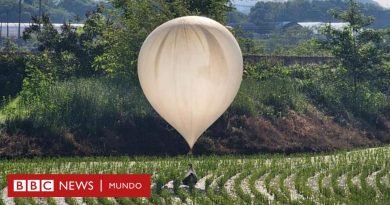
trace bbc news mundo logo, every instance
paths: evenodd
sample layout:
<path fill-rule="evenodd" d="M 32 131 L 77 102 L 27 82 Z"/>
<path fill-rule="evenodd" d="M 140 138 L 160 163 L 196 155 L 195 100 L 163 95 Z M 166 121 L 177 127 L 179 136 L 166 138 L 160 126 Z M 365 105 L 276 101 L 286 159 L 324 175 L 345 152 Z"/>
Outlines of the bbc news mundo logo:
<path fill-rule="evenodd" d="M 16 192 L 54 192 L 54 180 L 14 180 L 13 183 L 13 191 Z"/>
<path fill-rule="evenodd" d="M 104 174 L 99 175 L 95 174 L 90 175 L 86 174 L 71 174 L 67 175 L 63 174 L 12 174 L 7 176 L 8 182 L 8 196 L 11 197 L 150 197 L 150 192 L 151 176 L 147 174 L 120 174 L 116 175 Z"/>

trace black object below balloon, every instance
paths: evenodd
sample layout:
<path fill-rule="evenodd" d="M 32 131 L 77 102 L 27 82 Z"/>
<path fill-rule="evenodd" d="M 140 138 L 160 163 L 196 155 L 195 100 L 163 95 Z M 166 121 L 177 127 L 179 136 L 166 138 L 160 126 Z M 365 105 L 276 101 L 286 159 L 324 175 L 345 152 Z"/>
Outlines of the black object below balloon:
<path fill-rule="evenodd" d="M 189 169 L 182 182 L 183 182 L 183 184 L 191 187 L 195 186 L 195 185 L 197 182 L 197 177 L 196 173 L 193 168 L 191 163 L 190 165 L 189 163 Z"/>

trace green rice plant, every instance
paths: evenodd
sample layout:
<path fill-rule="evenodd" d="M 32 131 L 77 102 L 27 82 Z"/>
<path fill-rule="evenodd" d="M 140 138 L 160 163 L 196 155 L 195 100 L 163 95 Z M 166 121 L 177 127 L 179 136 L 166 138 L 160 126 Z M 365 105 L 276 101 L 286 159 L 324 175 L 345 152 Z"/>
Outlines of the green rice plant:
<path fill-rule="evenodd" d="M 331 198 L 333 194 L 332 189 L 331 191 L 330 187 L 326 187 L 324 184 L 324 178 L 325 178 L 327 173 L 323 172 L 325 173 L 321 173 L 318 178 L 318 184 L 320 192 L 322 195 L 321 199 L 320 199 L 322 203 L 331 203 L 328 201 L 331 201 Z"/>
<path fill-rule="evenodd" d="M 349 196 L 349 201 L 353 203 L 354 202 L 358 203 L 361 197 L 360 189 L 359 187 L 354 185 L 352 179 L 357 177 L 360 173 L 362 171 L 358 168 L 361 166 L 352 166 L 351 164 L 352 169 L 348 172 L 347 177 L 347 182 L 349 193 L 348 198 Z"/>
<path fill-rule="evenodd" d="M 107 198 L 99 197 L 98 199 L 97 197 L 97 202 L 101 205 L 115 205 L 115 202 Z"/>
<path fill-rule="evenodd" d="M 200 178 L 208 175 L 212 175 L 206 182 L 206 192 L 195 189 L 191 192 L 181 188 L 173 190 L 163 188 L 158 192 L 153 189 L 151 198 L 147 199 L 139 198 L 115 198 L 117 204 L 165 204 L 186 203 L 191 201 L 196 204 L 256 204 L 336 204 L 340 202 L 347 204 L 386 204 L 389 198 L 389 188 L 385 176 L 389 176 L 390 154 L 389 146 L 381 148 L 368 149 L 346 152 L 338 152 L 331 154 L 323 154 L 315 155 L 303 154 L 286 156 L 282 155 L 223 156 L 207 156 L 189 157 L 185 156 L 169 157 L 88 157 L 0 160 L 0 170 L 5 170 L 1 174 L 0 182 L 3 189 L 6 185 L 6 175 L 10 173 L 123 173 L 127 170 L 131 173 L 152 173 L 152 184 L 163 184 L 172 180 L 179 181 L 184 174 L 188 163 L 192 162 Z M 295 190 L 304 197 L 300 200 L 291 200 L 286 182 L 287 178 L 293 175 Z M 263 176 L 266 190 L 275 196 L 274 200 L 270 201 L 256 189 L 256 181 Z M 97 201 L 93 198 L 84 198 L 83 201 L 88 205 L 113 204 L 111 200 L 104 198 Z M 234 180 L 232 190 L 238 197 L 231 196 L 225 187 L 227 180 L 240 173 Z M 319 173 L 316 184 L 319 188 L 319 193 L 312 191 L 308 179 Z M 254 195 L 253 199 L 242 190 L 241 183 L 248 177 L 250 192 Z M 31 198 L 16 198 L 15 203 L 20 204 L 33 204 L 39 201 Z M 345 177 L 346 190 L 340 188 L 339 181 L 341 176 Z M 351 180 L 359 176 L 361 187 L 355 185 Z M 48 198 L 48 204 L 55 204 L 54 198 Z M 68 205 L 75 202 L 70 198 L 65 198 Z M 324 183 L 325 176 L 329 182 Z M 376 173 L 375 179 L 373 173 Z M 180 184 L 176 182 L 176 186 Z"/>
<path fill-rule="evenodd" d="M 309 188 L 307 183 L 309 178 L 310 177 L 314 176 L 316 173 L 314 168 L 310 166 L 311 167 L 306 167 L 299 169 L 299 170 L 296 175 L 294 181 L 295 187 L 298 193 L 302 195 L 308 201 L 313 201 L 309 198 L 313 198 L 317 197 L 315 195 L 310 188 Z"/>
<path fill-rule="evenodd" d="M 28 201 L 24 198 L 22 198 L 16 197 L 18 198 L 14 198 L 15 205 L 29 205 Z"/>
<path fill-rule="evenodd" d="M 369 174 L 372 173 L 369 169 L 366 169 L 362 170 L 360 179 L 362 190 L 361 189 L 361 194 L 363 194 L 364 198 L 368 198 L 373 199 L 376 197 L 376 192 L 367 182 L 367 180 L 366 180 Z"/>
<path fill-rule="evenodd" d="M 267 172 L 267 168 L 263 166 L 252 175 L 249 180 L 250 188 L 251 192 L 253 193 L 255 197 L 255 201 L 258 201 L 260 203 L 268 203 L 268 200 L 260 193 L 258 191 L 255 184 L 256 180 L 257 180 Z"/>
<path fill-rule="evenodd" d="M 245 193 L 241 186 L 245 178 L 250 177 L 250 172 L 246 171 L 249 169 L 245 169 L 235 181 L 234 186 L 234 190 L 235 188 L 236 193 L 243 201 L 243 203 L 250 204 L 254 201 L 253 200 L 251 196 L 247 193 Z M 248 182 L 249 184 L 249 179 Z"/>
<path fill-rule="evenodd" d="M 47 204 L 50 205 L 57 205 L 56 201 L 52 198 L 47 198 Z"/>
<path fill-rule="evenodd" d="M 383 169 L 376 175 L 376 179 L 375 180 L 376 186 L 380 192 L 380 193 L 382 196 L 382 200 L 383 202 L 388 201 L 390 200 L 390 195 L 389 190 L 390 192 L 390 187 L 386 186 L 387 185 L 383 184 L 387 182 L 382 181 L 383 177 L 385 177 L 389 172 L 388 170 L 384 169 Z"/>
<path fill-rule="evenodd" d="M 333 170 L 331 178 L 331 182 L 332 188 L 334 192 L 334 196 L 337 200 L 341 202 L 345 200 L 346 196 L 346 192 L 345 191 L 342 187 L 340 187 L 338 179 L 342 176 L 340 175 L 344 174 L 343 170 L 345 170 L 345 167 L 342 165 L 339 166 L 341 167 L 334 170 Z"/>
<path fill-rule="evenodd" d="M 29 204 L 32 205 L 39 205 L 34 198 L 28 198 L 26 199 Z"/>
<path fill-rule="evenodd" d="M 99 205 L 97 201 L 93 198 L 83 198 L 83 202 L 87 204 L 88 205 Z"/>
<path fill-rule="evenodd" d="M 282 201 L 286 201 L 288 203 L 292 203 L 291 197 L 290 196 L 290 192 L 286 186 L 285 185 L 285 181 L 288 176 L 291 175 L 291 171 L 288 167 L 284 167 L 279 175 L 278 185 L 280 193 L 282 200 Z"/>
<path fill-rule="evenodd" d="M 66 196 L 65 201 L 68 205 L 78 205 L 77 201 L 73 198 L 69 198 L 67 197 Z"/>

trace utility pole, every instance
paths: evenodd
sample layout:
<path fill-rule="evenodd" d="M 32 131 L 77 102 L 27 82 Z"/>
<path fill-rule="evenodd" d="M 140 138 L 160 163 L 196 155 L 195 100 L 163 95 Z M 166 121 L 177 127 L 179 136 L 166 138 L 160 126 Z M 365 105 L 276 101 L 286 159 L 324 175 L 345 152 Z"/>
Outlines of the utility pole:
<path fill-rule="evenodd" d="M 43 16 L 42 15 L 42 0 L 39 0 L 39 17 Z"/>
<path fill-rule="evenodd" d="M 6 18 L 7 22 L 6 20 L 7 24 L 6 26 L 7 28 L 7 32 L 6 30 L 7 34 L 6 32 L 7 35 L 6 36 L 8 40 L 9 36 L 9 11 L 7 10 L 6 14 Z"/>
<path fill-rule="evenodd" d="M 2 36 L 3 24 L 1 20 L 0 23 L 0 43 L 3 43 L 2 42 Z M 1 47 L 1 44 L 0 45 Z"/>
<path fill-rule="evenodd" d="M 19 0 L 19 20 L 18 24 L 19 22 L 18 27 L 18 40 L 20 38 L 21 30 L 21 20 L 22 6 L 22 0 Z"/>

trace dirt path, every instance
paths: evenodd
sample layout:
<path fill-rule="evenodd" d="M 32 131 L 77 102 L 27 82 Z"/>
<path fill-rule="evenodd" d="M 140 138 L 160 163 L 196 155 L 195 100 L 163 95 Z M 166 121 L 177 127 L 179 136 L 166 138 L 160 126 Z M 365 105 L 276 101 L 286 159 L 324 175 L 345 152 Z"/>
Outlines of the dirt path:
<path fill-rule="evenodd" d="M 8 197 L 8 189 L 6 186 L 2 191 L 2 196 L 1 194 L 4 203 L 6 204 L 4 205 L 15 205 L 15 203 L 13 199 L 13 198 Z"/>
<path fill-rule="evenodd" d="M 315 175 L 311 177 L 309 177 L 308 181 L 308 185 L 315 194 L 319 194 L 320 190 L 318 182 L 318 179 L 321 173 L 322 172 L 319 172 L 315 173 Z"/>
<path fill-rule="evenodd" d="M 328 175 L 323 178 L 323 186 L 324 188 L 328 188 L 332 193 L 334 193 L 333 186 L 332 188 L 331 177 L 332 177 L 330 174 Z"/>
<path fill-rule="evenodd" d="M 338 186 L 342 188 L 344 191 L 344 192 L 348 194 L 349 192 L 347 181 L 347 174 L 342 174 L 338 179 L 337 178 Z"/>
<path fill-rule="evenodd" d="M 253 199 L 255 197 L 253 193 L 251 191 L 249 183 L 250 175 L 249 175 L 245 178 L 244 178 L 240 185 L 241 188 L 244 193 L 248 195 Z"/>
<path fill-rule="evenodd" d="M 371 186 L 375 191 L 377 195 L 378 198 L 381 194 L 380 190 L 379 189 L 376 185 L 376 177 L 378 173 L 382 171 L 383 170 L 379 170 L 374 172 L 369 175 L 368 176 L 366 179 L 367 182 L 369 186 Z"/>
<path fill-rule="evenodd" d="M 83 202 L 83 198 L 81 197 L 77 197 L 75 198 L 74 198 L 79 205 L 87 205 L 85 204 L 87 203 Z"/>
<path fill-rule="evenodd" d="M 241 173 L 237 173 L 237 174 L 227 180 L 224 186 L 224 187 L 229 195 L 230 196 L 234 198 L 237 198 L 237 193 L 235 192 L 235 188 L 234 186 L 236 178 L 238 178 L 239 177 Z"/>
<path fill-rule="evenodd" d="M 294 183 L 295 175 L 296 174 L 291 174 L 284 180 L 284 184 L 288 189 L 290 193 L 290 199 L 294 201 L 304 199 L 304 197 L 300 194 L 298 192 L 295 187 L 295 181 Z"/>
<path fill-rule="evenodd" d="M 47 205 L 48 204 L 46 198 L 34 198 L 35 201 L 40 205 Z M 83 205 L 81 203 L 78 204 Z"/>
<path fill-rule="evenodd" d="M 215 189 L 218 185 L 218 181 L 225 175 L 221 175 L 215 178 L 214 179 L 210 185 L 210 188 Z"/>
<path fill-rule="evenodd" d="M 265 179 L 268 175 L 268 173 L 262 176 L 257 180 L 255 182 L 255 186 L 257 191 L 263 195 L 264 197 L 268 199 L 268 201 L 274 201 L 274 197 L 267 189 L 265 185 Z"/>
<path fill-rule="evenodd" d="M 199 190 L 205 191 L 206 187 L 206 180 L 210 178 L 211 177 L 213 176 L 210 174 L 202 178 L 196 183 L 195 188 Z"/>
<path fill-rule="evenodd" d="M 57 205 L 69 205 L 65 202 L 65 198 L 63 197 L 55 197 L 52 199 L 54 199 Z"/>
<path fill-rule="evenodd" d="M 351 180 L 353 185 L 359 188 L 360 190 L 361 188 L 361 181 L 360 180 L 361 174 L 359 173 L 358 175 L 354 176 Z"/>
<path fill-rule="evenodd" d="M 385 175 L 387 176 L 383 176 L 381 180 L 381 183 L 385 186 L 389 188 L 390 188 L 389 175 Z"/>

